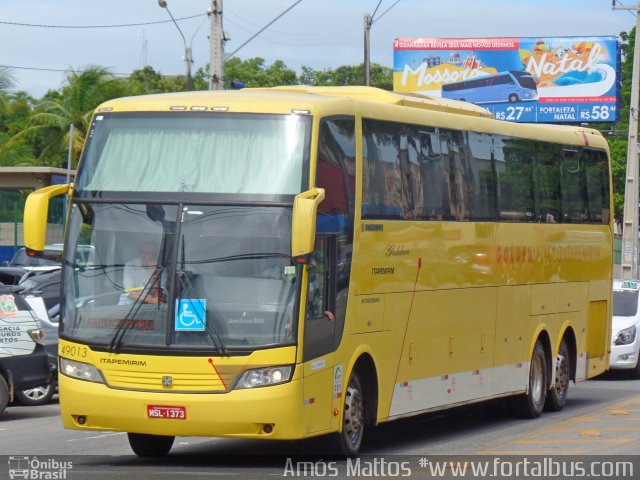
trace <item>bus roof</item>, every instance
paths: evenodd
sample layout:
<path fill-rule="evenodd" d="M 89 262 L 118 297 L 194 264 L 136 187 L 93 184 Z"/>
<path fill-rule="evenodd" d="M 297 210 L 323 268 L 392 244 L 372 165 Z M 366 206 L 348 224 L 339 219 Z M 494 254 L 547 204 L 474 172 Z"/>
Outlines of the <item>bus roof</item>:
<path fill-rule="evenodd" d="M 181 108 L 188 110 L 218 107 L 228 107 L 229 111 L 252 112 L 270 111 L 274 113 L 289 113 L 293 106 L 297 109 L 312 109 L 320 103 L 339 98 L 350 102 L 359 101 L 388 104 L 445 112 L 491 118 L 491 113 L 486 109 L 468 103 L 416 94 L 399 94 L 372 87 L 330 87 L 284 86 L 268 88 L 250 88 L 232 91 L 200 91 L 169 93 L 120 98 L 108 101 L 98 107 L 97 112 L 104 111 L 163 111 Z"/>
<path fill-rule="evenodd" d="M 607 142 L 597 130 L 583 127 L 537 124 L 521 124 L 495 120 L 488 110 L 470 103 L 416 94 L 391 92 L 377 88 L 360 86 L 318 87 L 306 86 L 283 86 L 268 88 L 250 88 L 239 90 L 178 92 L 119 98 L 105 102 L 96 109 L 96 113 L 109 111 L 118 112 L 140 112 L 182 110 L 215 110 L 218 106 L 231 112 L 284 114 L 307 110 L 311 113 L 348 112 L 356 108 L 361 110 L 367 106 L 408 106 L 408 117 L 415 118 L 419 112 L 434 112 L 435 126 L 443 126 L 451 122 L 440 115 L 449 113 L 462 116 L 456 123 L 463 129 L 493 132 L 563 143 L 573 139 L 568 143 L 608 149 Z"/>

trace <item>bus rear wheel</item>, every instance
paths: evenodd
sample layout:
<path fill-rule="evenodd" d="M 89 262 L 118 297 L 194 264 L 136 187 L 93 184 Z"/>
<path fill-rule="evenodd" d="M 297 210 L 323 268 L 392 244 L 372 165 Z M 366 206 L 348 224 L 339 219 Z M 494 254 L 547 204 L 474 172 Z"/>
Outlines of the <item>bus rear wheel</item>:
<path fill-rule="evenodd" d="M 561 411 L 565 404 L 568 396 L 571 375 L 570 368 L 569 350 L 564 338 L 561 343 L 556 361 L 555 382 L 548 394 L 545 406 L 547 410 L 554 411 Z"/>
<path fill-rule="evenodd" d="M 513 399 L 513 405 L 516 415 L 532 419 L 540 416 L 544 408 L 548 390 L 547 357 L 545 349 L 541 341 L 539 339 L 535 345 L 530 363 L 528 385 L 527 393 Z"/>
<path fill-rule="evenodd" d="M 359 452 L 364 434 L 365 424 L 365 394 L 357 371 L 354 370 L 351 374 L 345 394 L 343 406 L 343 415 L 342 428 L 338 435 L 338 453 L 347 456 L 354 456 Z"/>
<path fill-rule="evenodd" d="M 144 434 L 127 433 L 130 446 L 136 455 L 142 457 L 156 457 L 166 455 L 171 450 L 175 437 L 173 436 L 164 436 Z"/>

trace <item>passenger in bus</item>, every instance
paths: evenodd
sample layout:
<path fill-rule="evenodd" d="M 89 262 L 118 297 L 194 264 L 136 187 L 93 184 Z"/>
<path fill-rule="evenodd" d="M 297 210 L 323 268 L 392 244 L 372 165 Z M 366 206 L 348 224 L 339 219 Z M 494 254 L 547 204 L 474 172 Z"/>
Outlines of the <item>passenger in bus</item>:
<path fill-rule="evenodd" d="M 161 289 L 161 279 L 158 273 L 153 281 L 151 281 L 152 277 L 157 270 L 158 255 L 159 253 L 156 243 L 151 241 L 145 241 L 141 246 L 138 258 L 133 259 L 125 264 L 123 281 L 124 291 L 120 298 L 119 304 L 122 305 L 132 304 L 139 299 L 144 303 L 149 303 L 156 304 L 162 302 Z"/>

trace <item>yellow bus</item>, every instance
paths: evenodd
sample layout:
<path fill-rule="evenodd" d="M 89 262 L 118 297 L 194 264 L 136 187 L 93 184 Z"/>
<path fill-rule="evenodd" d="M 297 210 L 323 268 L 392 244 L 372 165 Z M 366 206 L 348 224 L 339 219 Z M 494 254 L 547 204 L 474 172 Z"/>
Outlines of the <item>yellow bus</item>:
<path fill-rule="evenodd" d="M 48 199 L 69 193 L 70 208 L 66 234 L 60 336 L 60 404 L 65 428 L 127 432 L 132 451 L 143 457 L 168 454 L 176 436 L 210 436 L 261 439 L 299 439 L 330 434 L 342 454 L 357 454 L 366 430 L 385 421 L 504 396 L 522 416 L 538 417 L 544 409 L 560 410 L 566 402 L 570 382 L 591 378 L 607 369 L 612 285 L 612 203 L 607 143 L 598 132 L 587 128 L 515 124 L 493 120 L 485 109 L 456 101 L 396 94 L 368 87 L 303 87 L 179 93 L 117 99 L 104 103 L 94 113 L 75 184 L 44 188 L 29 196 L 25 216 L 26 247 L 35 255 L 44 248 Z M 92 260 L 78 264 L 76 250 L 92 250 Z"/>

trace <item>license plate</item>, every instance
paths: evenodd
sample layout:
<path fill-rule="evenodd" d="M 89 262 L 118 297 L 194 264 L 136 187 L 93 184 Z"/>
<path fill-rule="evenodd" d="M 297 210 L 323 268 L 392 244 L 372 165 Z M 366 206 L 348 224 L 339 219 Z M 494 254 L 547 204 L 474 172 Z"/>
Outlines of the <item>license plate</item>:
<path fill-rule="evenodd" d="M 186 420 L 186 408 L 181 406 L 170 406 L 148 405 L 147 408 L 148 417 L 151 418 L 169 419 L 173 419 Z"/>

